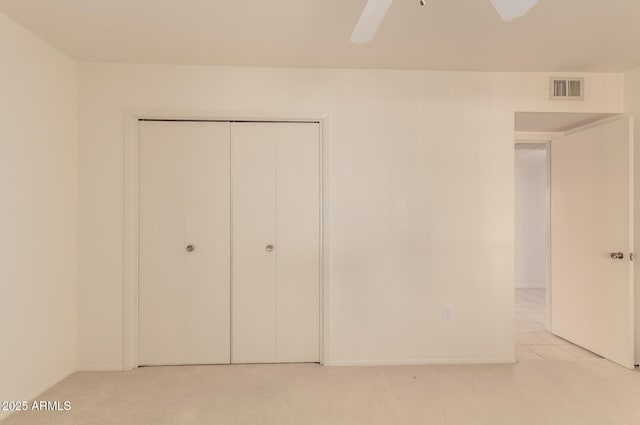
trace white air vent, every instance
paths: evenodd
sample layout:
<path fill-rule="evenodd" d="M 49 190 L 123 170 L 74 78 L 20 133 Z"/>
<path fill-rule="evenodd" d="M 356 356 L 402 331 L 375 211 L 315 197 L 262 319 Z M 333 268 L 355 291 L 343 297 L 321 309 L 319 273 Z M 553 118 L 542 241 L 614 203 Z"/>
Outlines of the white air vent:
<path fill-rule="evenodd" d="M 550 79 L 550 98 L 553 100 L 584 100 L 584 78 L 560 78 L 554 77 Z"/>

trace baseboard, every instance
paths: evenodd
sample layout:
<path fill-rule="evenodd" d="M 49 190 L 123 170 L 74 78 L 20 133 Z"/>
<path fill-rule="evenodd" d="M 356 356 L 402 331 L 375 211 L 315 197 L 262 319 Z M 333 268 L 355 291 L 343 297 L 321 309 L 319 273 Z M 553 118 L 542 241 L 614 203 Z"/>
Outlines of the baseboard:
<path fill-rule="evenodd" d="M 30 402 L 37 399 L 44 393 L 50 389 L 54 386 L 70 376 L 77 371 L 74 369 L 69 369 L 62 374 L 57 378 L 40 387 L 35 391 L 34 391 L 26 397 L 19 397 L 15 399 L 16 401 L 21 400 L 28 401 Z M 0 411 L 0 421 L 1 421 L 12 415 L 15 412 L 7 411 Z"/>
<path fill-rule="evenodd" d="M 507 357 L 509 358 L 485 359 L 419 359 L 397 360 L 341 360 L 329 362 L 324 365 L 328 366 L 391 366 L 414 365 L 471 365 L 494 364 L 512 364 L 516 363 L 515 357 Z"/>
<path fill-rule="evenodd" d="M 103 372 L 124 371 L 123 367 L 120 363 L 116 365 L 92 365 L 80 366 L 76 368 L 76 372 Z"/>

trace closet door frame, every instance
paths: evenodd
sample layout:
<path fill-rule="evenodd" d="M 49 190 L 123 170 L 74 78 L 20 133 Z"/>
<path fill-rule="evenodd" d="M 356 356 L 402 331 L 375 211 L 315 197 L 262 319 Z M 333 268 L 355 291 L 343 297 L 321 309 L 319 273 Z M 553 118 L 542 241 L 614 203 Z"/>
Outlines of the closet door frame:
<path fill-rule="evenodd" d="M 211 112 L 138 110 L 128 110 L 124 112 L 123 173 L 123 323 L 123 347 L 122 370 L 130 370 L 139 366 L 138 331 L 139 255 L 139 122 L 147 120 L 170 121 L 210 121 L 233 122 L 310 122 L 319 124 L 320 192 L 320 296 L 320 364 L 325 365 L 331 364 L 329 353 L 330 330 L 329 325 L 330 300 L 329 227 L 329 139 L 330 113 L 314 114 L 262 114 L 250 113 L 246 114 Z"/>

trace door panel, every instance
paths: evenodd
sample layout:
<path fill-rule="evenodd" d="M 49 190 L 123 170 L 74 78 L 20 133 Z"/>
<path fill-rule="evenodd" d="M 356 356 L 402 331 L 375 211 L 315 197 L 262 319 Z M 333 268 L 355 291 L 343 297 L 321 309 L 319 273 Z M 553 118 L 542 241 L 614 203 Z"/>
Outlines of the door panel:
<path fill-rule="evenodd" d="M 259 134 L 244 130 L 246 126 L 232 125 L 233 236 L 232 307 L 233 316 L 232 321 L 232 359 L 233 363 L 274 362 L 276 347 L 276 252 L 266 252 L 266 245 L 276 245 L 276 197 L 276 153 L 271 140 L 263 141 Z"/>
<path fill-rule="evenodd" d="M 319 130 L 318 125 L 306 124 L 287 130 L 288 137 L 279 138 L 277 146 L 278 156 L 277 181 L 277 256 L 277 300 L 278 362 L 319 362 L 319 338 L 320 240 L 320 191 Z"/>
<path fill-rule="evenodd" d="M 233 241 L 232 363 L 319 362 L 319 312 L 320 216 L 319 124 L 307 123 L 233 123 L 232 128 Z M 273 245 L 273 251 L 267 251 L 266 245 Z"/>
<path fill-rule="evenodd" d="M 139 270 L 139 356 L 141 364 L 162 364 L 164 360 L 169 364 L 179 363 L 183 358 L 184 303 L 175 301 L 184 298 L 184 227 L 167 224 L 183 222 L 184 216 L 184 175 L 185 151 L 177 141 L 181 139 L 181 130 L 174 126 L 152 125 L 156 123 L 140 122 L 140 231 Z"/>
<path fill-rule="evenodd" d="M 551 282 L 552 333 L 562 337 L 626 367 L 632 368 L 634 363 L 633 317 L 633 264 L 628 258 L 632 248 L 632 165 L 631 122 L 627 118 L 582 131 L 554 140 L 551 144 Z M 611 259 L 612 252 L 623 252 L 624 260 Z"/>
<path fill-rule="evenodd" d="M 144 365 L 222 363 L 230 363 L 230 124 L 209 122 L 140 122 L 140 258 L 139 341 L 140 363 Z M 193 244 L 194 250 L 188 253 L 185 247 Z"/>

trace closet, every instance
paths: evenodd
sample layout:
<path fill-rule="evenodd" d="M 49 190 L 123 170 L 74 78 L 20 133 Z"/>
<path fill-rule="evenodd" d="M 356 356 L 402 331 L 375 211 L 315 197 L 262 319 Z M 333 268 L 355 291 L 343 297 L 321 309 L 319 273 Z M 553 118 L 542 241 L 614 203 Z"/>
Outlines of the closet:
<path fill-rule="evenodd" d="M 320 140 L 319 123 L 175 121 L 139 121 L 139 364 L 147 365 L 306 362 L 320 362 Z"/>

